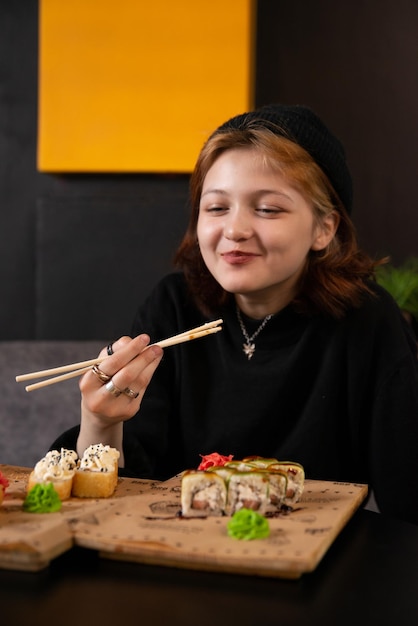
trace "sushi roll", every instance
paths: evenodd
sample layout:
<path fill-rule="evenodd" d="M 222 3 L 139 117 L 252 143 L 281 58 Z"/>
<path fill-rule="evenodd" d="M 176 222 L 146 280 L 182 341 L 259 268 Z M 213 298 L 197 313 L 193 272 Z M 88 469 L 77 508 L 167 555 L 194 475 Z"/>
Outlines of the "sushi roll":
<path fill-rule="evenodd" d="M 284 504 L 291 506 L 299 501 L 302 495 L 304 487 L 305 474 L 303 466 L 296 462 L 284 461 L 279 461 L 276 463 L 269 465 L 268 470 L 270 472 L 276 470 L 284 472 L 287 476 L 287 486 L 286 495 L 284 499 Z"/>
<path fill-rule="evenodd" d="M 276 512 L 280 510 L 283 504 L 285 504 L 288 485 L 288 477 L 286 471 L 272 469 L 269 467 L 267 471 L 269 482 L 268 499 L 267 512 Z"/>
<path fill-rule="evenodd" d="M 270 466 L 271 464 L 278 463 L 278 460 L 274 458 L 269 458 L 258 456 L 248 456 L 248 457 L 243 458 L 242 463 L 248 463 L 255 467 L 262 468 L 266 468 Z"/>
<path fill-rule="evenodd" d="M 226 463 L 225 462 L 225 467 L 227 467 L 234 470 L 242 472 L 243 471 L 250 471 L 257 468 L 257 465 L 251 462 L 245 462 L 242 460 L 234 460 Z"/>
<path fill-rule="evenodd" d="M 189 470 L 182 475 L 181 492 L 181 505 L 182 515 L 186 517 L 219 516 L 224 514 L 226 505 L 227 495 L 227 488 L 224 478 L 215 471 Z"/>
<path fill-rule="evenodd" d="M 73 478 L 77 467 L 78 457 L 75 451 L 62 448 L 59 450 L 51 450 L 41 459 L 35 465 L 28 478 L 27 493 L 29 493 L 35 485 L 39 484 L 43 485 L 52 483 L 61 500 L 66 500 L 70 498 L 73 482 Z"/>
<path fill-rule="evenodd" d="M 72 495 L 81 498 L 106 498 L 112 496 L 116 488 L 118 480 L 118 461 L 120 454 L 118 450 L 109 446 L 100 443 L 89 446 L 85 451 L 75 472 L 72 487 Z"/>
<path fill-rule="evenodd" d="M 233 475 L 236 471 L 236 470 L 232 468 L 225 465 L 221 466 L 215 466 L 207 470 L 215 473 L 222 478 L 226 483 L 226 487 L 228 484 L 228 482 L 232 474 Z"/>
<path fill-rule="evenodd" d="M 265 472 L 252 469 L 248 471 L 238 471 L 233 473 L 230 477 L 228 483 L 228 491 L 226 511 L 228 515 L 232 515 L 241 508 L 245 508 L 253 510 L 263 514 L 266 512 L 269 504 L 269 475 Z"/>
<path fill-rule="evenodd" d="M 181 485 L 181 509 L 184 517 L 198 517 L 231 515 L 242 509 L 249 509 L 257 512 L 262 515 L 280 512 L 285 506 L 289 507 L 298 502 L 303 492 L 305 475 L 303 467 L 298 463 L 287 461 L 282 461 L 272 458 L 255 456 L 247 457 L 242 460 L 233 460 L 205 469 L 190 469 L 183 473 Z"/>

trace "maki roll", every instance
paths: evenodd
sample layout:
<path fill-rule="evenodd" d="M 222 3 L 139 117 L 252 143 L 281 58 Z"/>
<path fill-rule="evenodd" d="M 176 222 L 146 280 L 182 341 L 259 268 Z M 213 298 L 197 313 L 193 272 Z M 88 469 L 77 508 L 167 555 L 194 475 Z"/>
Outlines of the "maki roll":
<path fill-rule="evenodd" d="M 189 517 L 218 516 L 223 515 L 225 510 L 227 497 L 227 488 L 224 478 L 215 471 L 208 470 L 204 471 L 200 470 L 188 470 L 182 475 L 181 492 L 181 503 L 182 515 Z"/>
<path fill-rule="evenodd" d="M 251 462 L 246 462 L 242 460 L 234 460 L 226 463 L 225 462 L 225 467 L 227 467 L 236 471 L 249 471 L 257 468 L 257 466 Z"/>
<path fill-rule="evenodd" d="M 277 470 L 285 473 L 287 477 L 287 484 L 286 495 L 284 499 L 284 504 L 291 505 L 299 501 L 302 495 L 304 487 L 305 474 L 303 466 L 296 462 L 284 461 L 279 461 L 276 463 L 269 465 L 268 470 L 270 472 Z"/>
<path fill-rule="evenodd" d="M 242 463 L 248 463 L 255 467 L 262 468 L 268 468 L 271 464 L 278 463 L 278 460 L 274 458 L 269 458 L 258 456 L 248 456 L 248 457 L 243 458 Z"/>
<path fill-rule="evenodd" d="M 269 482 L 268 499 L 267 512 L 276 512 L 281 509 L 282 505 L 286 503 L 286 497 L 288 486 L 288 477 L 286 471 L 272 469 L 269 467 L 267 471 Z"/>
<path fill-rule="evenodd" d="M 228 483 L 228 488 L 227 505 L 226 510 L 228 515 L 232 515 L 238 510 L 245 508 L 253 510 L 263 514 L 267 510 L 269 503 L 269 477 L 267 472 L 254 470 L 246 471 L 238 471 L 233 473 L 230 477 Z"/>
<path fill-rule="evenodd" d="M 239 460 L 228 461 L 219 465 L 214 465 L 207 469 L 190 469 L 183 473 L 181 487 L 181 505 L 183 517 L 198 517 L 232 515 L 243 508 L 258 512 L 261 515 L 277 513 L 285 507 L 289 507 L 298 502 L 303 492 L 305 475 L 303 467 L 299 463 L 255 456 Z"/>

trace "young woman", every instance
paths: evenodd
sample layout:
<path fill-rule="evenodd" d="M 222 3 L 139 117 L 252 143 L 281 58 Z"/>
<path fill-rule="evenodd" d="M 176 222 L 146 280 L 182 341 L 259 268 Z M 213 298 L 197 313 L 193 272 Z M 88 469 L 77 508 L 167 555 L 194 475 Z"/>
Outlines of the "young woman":
<path fill-rule="evenodd" d="M 191 212 L 189 226 L 176 255 L 177 271 L 162 280 L 138 310 L 131 333 L 108 347 L 109 358 L 80 381 L 82 397 L 81 425 L 64 434 L 52 447 L 73 447 L 81 454 L 88 445 L 100 442 L 120 449 L 121 473 L 163 479 L 199 464 L 201 454 L 232 454 L 238 459 L 252 454 L 302 463 L 308 478 L 368 483 L 382 512 L 418 524 L 418 376 L 415 338 L 392 298 L 373 281 L 376 263 L 358 248 L 351 218 L 352 185 L 342 146 L 310 109 L 298 106 L 273 105 L 234 117 L 215 131 L 203 147 L 191 179 Z M 224 329 L 215 335 L 162 350 L 148 344 L 222 317 Z"/>

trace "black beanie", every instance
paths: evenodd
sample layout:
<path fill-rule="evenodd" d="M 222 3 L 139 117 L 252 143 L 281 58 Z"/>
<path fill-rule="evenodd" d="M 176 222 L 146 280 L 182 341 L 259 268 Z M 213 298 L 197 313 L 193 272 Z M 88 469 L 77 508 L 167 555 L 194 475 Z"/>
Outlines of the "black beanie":
<path fill-rule="evenodd" d="M 309 107 L 298 105 L 271 104 L 252 111 L 235 116 L 219 127 L 213 135 L 232 129 L 245 130 L 251 128 L 267 128 L 276 134 L 285 137 L 299 145 L 306 150 L 325 173 L 348 213 L 351 213 L 353 192 L 351 175 L 347 166 L 344 148 L 340 142 Z"/>

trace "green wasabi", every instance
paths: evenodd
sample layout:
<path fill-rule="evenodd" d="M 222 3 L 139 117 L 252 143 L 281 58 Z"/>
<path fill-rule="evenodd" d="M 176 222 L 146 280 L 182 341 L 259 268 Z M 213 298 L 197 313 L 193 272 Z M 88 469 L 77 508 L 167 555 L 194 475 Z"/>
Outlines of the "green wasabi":
<path fill-rule="evenodd" d="M 36 513 L 45 513 L 56 512 L 60 510 L 62 505 L 61 501 L 52 483 L 48 483 L 44 484 L 37 484 L 30 490 L 25 499 L 23 505 L 23 510 L 27 512 Z"/>
<path fill-rule="evenodd" d="M 227 526 L 227 532 L 230 537 L 241 540 L 247 540 L 260 539 L 268 537 L 270 533 L 270 529 L 268 521 L 265 517 L 255 511 L 250 509 L 242 508 L 233 515 Z"/>

